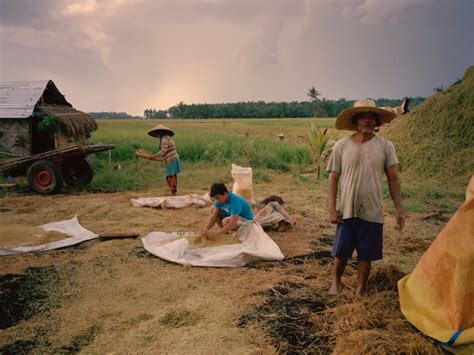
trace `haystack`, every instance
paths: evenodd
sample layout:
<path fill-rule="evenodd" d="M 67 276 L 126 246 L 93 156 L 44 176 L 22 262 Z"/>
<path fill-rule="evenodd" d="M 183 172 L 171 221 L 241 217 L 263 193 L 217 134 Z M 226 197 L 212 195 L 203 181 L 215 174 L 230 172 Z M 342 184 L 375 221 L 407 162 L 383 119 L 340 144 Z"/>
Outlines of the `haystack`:
<path fill-rule="evenodd" d="M 426 178 L 432 178 L 438 181 L 460 183 L 465 184 L 474 170 L 474 66 L 470 66 L 466 71 L 461 82 L 453 85 L 447 89 L 429 98 L 408 114 L 395 119 L 385 134 L 396 146 L 402 169 Z"/>

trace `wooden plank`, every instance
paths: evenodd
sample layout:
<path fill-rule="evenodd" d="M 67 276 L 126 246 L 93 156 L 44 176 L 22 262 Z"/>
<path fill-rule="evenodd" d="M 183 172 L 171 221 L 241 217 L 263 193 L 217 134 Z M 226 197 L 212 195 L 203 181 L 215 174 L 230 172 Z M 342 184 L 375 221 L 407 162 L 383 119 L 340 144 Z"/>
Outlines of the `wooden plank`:
<path fill-rule="evenodd" d="M 134 239 L 140 236 L 140 234 L 139 233 L 129 232 L 112 232 L 110 233 L 99 233 L 99 238 L 102 239 L 106 240 L 111 239 L 119 239 L 132 238 Z"/>

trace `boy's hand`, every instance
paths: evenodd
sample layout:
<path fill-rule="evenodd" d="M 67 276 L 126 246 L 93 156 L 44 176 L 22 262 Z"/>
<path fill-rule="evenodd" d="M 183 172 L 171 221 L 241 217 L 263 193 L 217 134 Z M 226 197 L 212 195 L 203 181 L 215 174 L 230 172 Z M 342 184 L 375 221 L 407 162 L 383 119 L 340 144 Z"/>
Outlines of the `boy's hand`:
<path fill-rule="evenodd" d="M 207 231 L 204 231 L 203 235 L 207 236 L 208 237 L 212 237 L 216 236 L 216 233 L 209 230 L 205 230 Z"/>

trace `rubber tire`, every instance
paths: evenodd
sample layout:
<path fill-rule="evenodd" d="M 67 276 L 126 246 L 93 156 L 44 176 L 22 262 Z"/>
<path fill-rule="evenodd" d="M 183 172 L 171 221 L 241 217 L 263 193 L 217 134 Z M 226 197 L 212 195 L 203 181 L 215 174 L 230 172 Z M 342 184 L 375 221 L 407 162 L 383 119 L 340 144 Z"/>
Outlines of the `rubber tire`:
<path fill-rule="evenodd" d="M 89 162 L 85 159 L 73 161 L 63 165 L 62 169 L 63 169 L 64 180 L 67 185 L 73 187 L 81 187 L 85 186 L 91 182 L 93 178 L 93 170 Z"/>
<path fill-rule="evenodd" d="M 31 188 L 37 192 L 41 194 L 52 194 L 56 193 L 60 191 L 63 185 L 64 178 L 63 177 L 63 173 L 60 166 L 50 161 L 45 160 L 41 160 L 34 163 L 29 167 L 27 171 L 28 181 Z"/>

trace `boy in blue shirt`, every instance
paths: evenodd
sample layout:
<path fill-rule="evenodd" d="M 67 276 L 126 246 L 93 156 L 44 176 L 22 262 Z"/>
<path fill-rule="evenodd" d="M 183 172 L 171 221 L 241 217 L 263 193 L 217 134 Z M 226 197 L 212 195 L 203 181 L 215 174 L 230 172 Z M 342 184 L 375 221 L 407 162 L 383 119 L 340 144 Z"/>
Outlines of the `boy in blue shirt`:
<path fill-rule="evenodd" d="M 249 220 L 253 220 L 253 213 L 249 202 L 242 197 L 238 195 L 228 191 L 227 187 L 222 183 L 214 183 L 210 189 L 210 196 L 214 203 L 212 213 L 202 233 L 204 236 L 213 237 L 224 234 L 230 231 L 236 230 L 239 222 L 245 222 Z M 219 230 L 214 232 L 209 230 L 216 224 L 221 228 Z"/>

